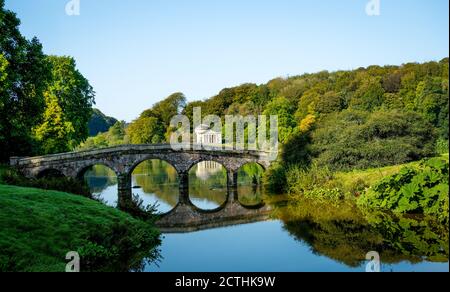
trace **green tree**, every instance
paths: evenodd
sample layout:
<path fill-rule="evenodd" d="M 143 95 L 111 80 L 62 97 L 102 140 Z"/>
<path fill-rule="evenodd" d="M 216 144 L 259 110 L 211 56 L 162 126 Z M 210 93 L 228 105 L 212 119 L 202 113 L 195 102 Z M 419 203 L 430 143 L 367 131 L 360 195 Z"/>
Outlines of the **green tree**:
<path fill-rule="evenodd" d="M 132 144 L 153 144 L 160 143 L 164 141 L 165 129 L 164 127 L 158 119 L 154 117 L 143 117 L 145 118 L 140 118 L 131 123 L 127 129 L 127 133 Z"/>
<path fill-rule="evenodd" d="M 71 135 L 67 136 L 67 145 L 71 148 L 83 141 L 89 136 L 88 124 L 92 116 L 92 106 L 95 102 L 94 98 L 95 94 L 92 87 L 84 76 L 77 70 L 75 60 L 70 57 L 47 56 L 47 59 L 51 65 L 52 69 L 52 79 L 46 90 L 47 94 L 56 96 L 67 121 L 71 123 L 75 131 Z"/>
<path fill-rule="evenodd" d="M 3 82 L 5 81 L 7 77 L 7 73 L 6 68 L 7 70 L 8 63 L 7 59 L 2 55 L 4 54 L 0 54 L 0 83 L 3 87 L 5 85 Z M 0 88 L 1 91 L 0 92 L 6 90 L 6 88 Z"/>
<path fill-rule="evenodd" d="M 296 120 L 294 116 L 294 109 L 287 99 L 283 97 L 278 97 L 272 101 L 267 105 L 263 115 L 272 116 L 270 115 L 278 116 L 279 136 L 279 140 L 283 143 L 287 141 L 289 137 L 294 131 L 296 127 Z"/>
<path fill-rule="evenodd" d="M 0 50 L 1 60 L 0 107 L 0 150 L 0 161 L 4 161 L 8 160 L 10 156 L 19 155 L 29 155 L 34 152 L 32 134 L 32 128 L 39 123 L 45 108 L 45 101 L 43 92 L 50 77 L 50 72 L 49 65 L 42 51 L 42 46 L 36 38 L 29 41 L 22 36 L 19 30 L 20 21 L 13 12 L 4 9 L 4 0 L 0 0 Z"/>
<path fill-rule="evenodd" d="M 432 125 L 426 122 L 419 114 L 411 112 L 387 111 L 382 110 L 372 113 L 361 111 L 347 110 L 342 112 L 329 115 L 317 124 L 317 129 L 312 133 L 311 148 L 312 154 L 319 166 L 328 167 L 333 170 L 339 170 L 360 169 L 399 164 L 417 160 L 434 154 L 434 146 L 436 139 Z"/>
<path fill-rule="evenodd" d="M 174 93 L 162 101 L 154 105 L 152 109 L 151 109 L 153 116 L 159 118 L 167 129 L 170 124 L 171 119 L 182 112 L 186 105 L 186 98 L 183 93 Z"/>
<path fill-rule="evenodd" d="M 448 79 L 444 80 L 439 77 L 433 78 L 429 77 L 418 83 L 416 91 L 415 110 L 423 115 L 425 119 L 436 127 L 440 127 L 441 129 L 440 133 L 443 138 L 448 139 L 448 110 L 449 106 L 448 87 Z"/>
<path fill-rule="evenodd" d="M 66 120 L 62 109 L 58 102 L 58 98 L 51 94 L 46 94 L 46 102 L 47 106 L 44 114 L 43 123 L 34 129 L 34 134 L 41 147 L 40 152 L 44 154 L 59 153 L 71 150 L 67 141 L 67 137 L 71 136 L 75 131 L 72 123 L 67 121 Z"/>
<path fill-rule="evenodd" d="M 370 77 L 365 79 L 361 85 L 356 91 L 351 102 L 351 106 L 356 109 L 360 109 L 368 111 L 372 111 L 378 109 L 383 103 L 383 97 L 385 92 L 381 83 L 380 77 Z"/>

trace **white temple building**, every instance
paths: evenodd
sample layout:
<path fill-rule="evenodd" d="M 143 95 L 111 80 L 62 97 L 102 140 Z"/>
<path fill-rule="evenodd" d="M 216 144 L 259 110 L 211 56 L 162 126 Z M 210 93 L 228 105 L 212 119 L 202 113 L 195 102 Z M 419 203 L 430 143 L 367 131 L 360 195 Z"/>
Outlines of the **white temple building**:
<path fill-rule="evenodd" d="M 222 145 L 222 135 L 220 132 L 216 132 L 212 130 L 208 125 L 202 124 L 195 128 L 195 140 L 196 144 L 212 146 L 218 146 Z"/>

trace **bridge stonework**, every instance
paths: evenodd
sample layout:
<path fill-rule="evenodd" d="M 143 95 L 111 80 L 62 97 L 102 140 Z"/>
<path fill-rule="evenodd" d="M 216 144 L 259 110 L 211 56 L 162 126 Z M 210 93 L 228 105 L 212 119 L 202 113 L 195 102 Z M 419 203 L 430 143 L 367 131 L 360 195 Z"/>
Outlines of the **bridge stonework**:
<path fill-rule="evenodd" d="M 169 145 L 164 144 L 162 145 L 123 145 L 115 147 L 95 150 L 57 154 L 37 157 L 12 157 L 10 160 L 10 165 L 16 168 L 24 175 L 29 178 L 36 178 L 49 171 L 56 171 L 67 177 L 77 178 L 82 179 L 85 171 L 92 166 L 97 165 L 103 165 L 108 167 L 116 173 L 118 179 L 119 199 L 119 205 L 131 198 L 131 176 L 134 169 L 141 163 L 147 160 L 157 159 L 165 161 L 174 167 L 179 175 L 180 189 L 187 189 L 189 185 L 188 176 L 189 170 L 197 164 L 203 161 L 214 161 L 220 163 L 227 170 L 228 180 L 228 185 L 232 187 L 237 185 L 237 173 L 240 168 L 248 163 L 257 163 L 266 169 L 270 166 L 270 153 L 262 151 L 185 150 L 176 151 Z"/>

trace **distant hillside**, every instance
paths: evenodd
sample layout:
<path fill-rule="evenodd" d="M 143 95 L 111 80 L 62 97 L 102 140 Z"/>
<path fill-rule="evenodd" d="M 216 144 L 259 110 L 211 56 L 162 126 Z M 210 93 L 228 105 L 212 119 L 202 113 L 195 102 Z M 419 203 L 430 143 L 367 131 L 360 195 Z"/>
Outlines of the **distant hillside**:
<path fill-rule="evenodd" d="M 113 117 L 109 117 L 104 114 L 99 110 L 97 109 L 93 109 L 93 113 L 88 125 L 89 129 L 89 135 L 91 136 L 95 136 L 100 133 L 104 133 L 108 131 L 110 127 L 111 127 L 119 121 Z"/>
<path fill-rule="evenodd" d="M 278 136 L 283 148 L 279 159 L 282 165 L 297 164 L 304 167 L 312 164 L 338 171 L 346 170 L 375 168 L 406 163 L 448 152 L 449 126 L 449 59 L 445 58 L 438 62 L 410 63 L 399 66 L 370 66 L 349 71 L 321 72 L 286 78 L 276 78 L 265 84 L 245 84 L 221 90 L 217 95 L 205 100 L 186 103 L 186 99 L 182 93 L 175 93 L 146 110 L 130 124 L 120 123 L 106 133 L 89 139 L 77 149 L 89 149 L 107 147 L 122 144 L 145 144 L 166 142 L 172 130 L 169 126 L 170 119 L 182 109 L 182 113 L 192 119 L 194 108 L 201 107 L 202 116 L 215 115 L 222 117 L 229 115 L 243 116 L 254 115 L 278 116 Z M 271 175 L 275 178 L 283 178 L 282 167 L 279 175 Z M 281 184 L 285 186 L 287 181 L 281 179 Z"/>

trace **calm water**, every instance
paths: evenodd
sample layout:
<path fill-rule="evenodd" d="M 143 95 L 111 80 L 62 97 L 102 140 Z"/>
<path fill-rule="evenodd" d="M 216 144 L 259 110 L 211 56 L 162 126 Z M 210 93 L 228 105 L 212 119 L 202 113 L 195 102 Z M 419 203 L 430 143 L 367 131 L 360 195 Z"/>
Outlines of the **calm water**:
<path fill-rule="evenodd" d="M 395 218 L 382 214 L 362 214 L 348 206 L 321 206 L 303 202 L 288 203 L 267 194 L 258 185 L 263 171 L 256 165 L 247 165 L 240 171 L 238 193 L 235 205 L 222 211 L 220 220 L 213 220 L 175 229 L 166 228 L 160 248 L 161 261 L 145 265 L 145 271 L 176 271 L 180 272 L 223 271 L 353 271 L 360 272 L 365 271 L 367 263 L 364 256 L 371 251 L 378 251 L 381 256 L 381 271 L 449 271 L 448 258 L 448 228 L 421 218 Z M 160 213 L 167 213 L 177 206 L 179 193 L 176 170 L 162 161 L 146 161 L 133 172 L 133 193 L 139 195 L 146 205 L 157 204 Z M 226 172 L 218 163 L 206 162 L 198 165 L 191 170 L 189 196 L 193 205 L 202 210 L 215 210 L 227 203 Z M 117 206 L 117 182 L 113 172 L 103 166 L 96 166 L 84 175 L 94 193 L 103 199 L 109 206 Z M 263 202 L 265 206 L 261 209 L 255 208 Z"/>

